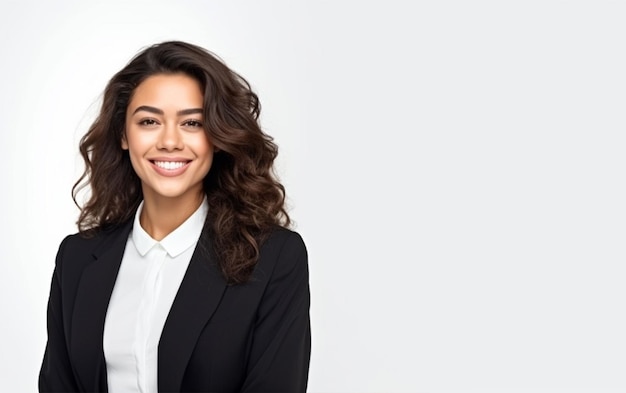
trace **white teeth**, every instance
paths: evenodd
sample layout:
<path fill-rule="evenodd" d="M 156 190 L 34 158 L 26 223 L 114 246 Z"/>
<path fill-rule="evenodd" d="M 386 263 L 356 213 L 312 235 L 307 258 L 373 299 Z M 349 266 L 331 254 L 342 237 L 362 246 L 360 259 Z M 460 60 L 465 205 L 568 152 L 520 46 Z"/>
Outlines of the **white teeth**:
<path fill-rule="evenodd" d="M 173 170 L 178 169 L 182 167 L 186 164 L 185 162 L 181 162 L 161 161 L 154 161 L 155 165 L 161 168 L 168 170 Z"/>

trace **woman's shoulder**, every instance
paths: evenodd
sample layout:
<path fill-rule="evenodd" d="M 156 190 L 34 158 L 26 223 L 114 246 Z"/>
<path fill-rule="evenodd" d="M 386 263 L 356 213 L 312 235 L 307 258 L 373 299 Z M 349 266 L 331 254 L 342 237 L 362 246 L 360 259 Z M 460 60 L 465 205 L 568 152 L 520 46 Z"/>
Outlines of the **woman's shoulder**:
<path fill-rule="evenodd" d="M 308 272 L 308 255 L 305 243 L 301 235 L 294 230 L 282 227 L 276 227 L 269 235 L 260 250 L 259 264 L 264 272 L 271 271 L 273 276 L 278 276 L 298 274 L 297 272 Z"/>
<path fill-rule="evenodd" d="M 94 255 L 103 250 L 116 246 L 126 241 L 131 226 L 128 223 L 123 225 L 112 227 L 100 228 L 92 230 L 74 233 L 66 236 L 60 244 L 57 256 L 57 260 L 74 259 L 85 256 Z"/>
<path fill-rule="evenodd" d="M 89 248 L 98 247 L 99 245 L 126 233 L 127 236 L 130 227 L 128 222 L 122 225 L 95 228 L 67 235 L 62 241 L 62 245 L 67 244 L 76 247 L 82 248 L 84 247 Z"/>
<path fill-rule="evenodd" d="M 300 234 L 294 230 L 280 226 L 278 226 L 271 231 L 263 245 L 262 249 L 265 248 L 271 249 L 274 253 L 278 252 L 282 253 L 286 251 L 306 252 L 306 246 L 304 240 Z"/>

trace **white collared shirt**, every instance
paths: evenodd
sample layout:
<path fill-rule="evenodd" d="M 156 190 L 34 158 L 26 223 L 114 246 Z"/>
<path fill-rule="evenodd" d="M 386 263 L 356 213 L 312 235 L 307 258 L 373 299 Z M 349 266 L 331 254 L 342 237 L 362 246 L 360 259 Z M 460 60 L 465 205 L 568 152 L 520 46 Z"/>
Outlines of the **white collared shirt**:
<path fill-rule="evenodd" d="M 148 393 L 157 392 L 158 344 L 165 321 L 188 266 L 200 235 L 208 212 L 206 196 L 199 208 L 181 225 L 159 242 L 155 240 L 140 226 L 139 218 L 144 202 L 139 207 L 135 216 L 133 228 L 128 238 L 124 254 L 106 314 L 103 342 L 107 372 L 108 392 L 113 393 L 128 393 L 135 392 Z"/>

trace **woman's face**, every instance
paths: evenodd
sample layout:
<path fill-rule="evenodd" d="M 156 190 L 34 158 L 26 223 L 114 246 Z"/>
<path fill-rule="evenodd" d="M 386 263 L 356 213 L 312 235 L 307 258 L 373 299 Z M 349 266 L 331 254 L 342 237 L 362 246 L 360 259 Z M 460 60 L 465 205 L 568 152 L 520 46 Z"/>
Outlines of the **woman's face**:
<path fill-rule="evenodd" d="M 126 111 L 126 126 L 125 135 L 122 141 L 122 148 L 128 150 L 133 168 L 141 181 L 145 201 L 155 201 L 161 198 L 176 198 L 183 202 L 195 200 L 203 194 L 202 181 L 210 170 L 214 149 L 203 128 L 203 93 L 197 80 L 183 74 L 158 74 L 149 77 L 136 87 Z"/>

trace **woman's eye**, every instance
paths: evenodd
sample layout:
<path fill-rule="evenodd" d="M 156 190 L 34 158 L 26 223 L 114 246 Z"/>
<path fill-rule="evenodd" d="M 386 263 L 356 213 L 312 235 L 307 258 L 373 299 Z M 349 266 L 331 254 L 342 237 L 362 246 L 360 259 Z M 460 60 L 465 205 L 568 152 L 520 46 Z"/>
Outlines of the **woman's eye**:
<path fill-rule="evenodd" d="M 183 125 L 191 127 L 202 127 L 202 123 L 200 121 L 194 120 L 188 120 L 183 123 Z"/>
<path fill-rule="evenodd" d="M 149 126 L 156 125 L 157 124 L 156 120 L 152 119 L 141 119 L 138 124 L 141 125 L 145 126 Z"/>

